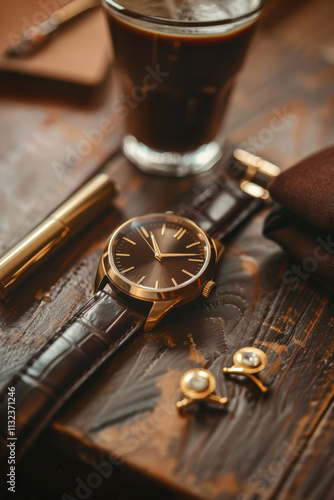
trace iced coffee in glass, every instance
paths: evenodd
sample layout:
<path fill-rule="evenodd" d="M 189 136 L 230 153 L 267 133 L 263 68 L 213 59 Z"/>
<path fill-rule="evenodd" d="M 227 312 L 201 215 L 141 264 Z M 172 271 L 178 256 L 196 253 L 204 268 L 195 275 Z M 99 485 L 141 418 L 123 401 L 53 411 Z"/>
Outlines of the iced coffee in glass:
<path fill-rule="evenodd" d="M 182 176 L 207 170 L 221 157 L 221 147 L 218 136 L 230 96 L 258 20 L 262 4 L 261 0 L 130 0 L 103 0 L 109 23 L 113 47 L 123 89 L 121 112 L 126 125 L 126 134 L 123 141 L 124 154 L 143 171 L 165 175 Z"/>

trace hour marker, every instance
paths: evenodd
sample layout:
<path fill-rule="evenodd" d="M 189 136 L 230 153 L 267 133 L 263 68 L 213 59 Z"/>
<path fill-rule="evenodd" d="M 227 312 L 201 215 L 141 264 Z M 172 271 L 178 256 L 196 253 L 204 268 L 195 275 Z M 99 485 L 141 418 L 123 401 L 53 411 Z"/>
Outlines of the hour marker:
<path fill-rule="evenodd" d="M 178 239 L 179 241 L 186 232 L 186 229 L 182 228 L 181 228 L 174 234 L 174 238 Z"/>
<path fill-rule="evenodd" d="M 200 242 L 196 242 L 187 246 L 186 247 L 187 249 L 200 244 Z"/>
<path fill-rule="evenodd" d="M 148 238 L 149 238 L 149 235 L 146 229 L 144 228 L 146 227 L 141 227 L 141 229 L 144 235 Z"/>
<path fill-rule="evenodd" d="M 155 285 L 156 290 L 159 286 L 159 281 L 157 280 L 155 284 Z"/>
<path fill-rule="evenodd" d="M 145 278 L 147 276 L 142 276 L 142 277 L 137 283 L 138 286 L 141 282 L 142 284 L 142 282 Z"/>
<path fill-rule="evenodd" d="M 130 255 L 130 254 L 116 253 L 116 256 L 125 257 L 131 256 Z"/>
<path fill-rule="evenodd" d="M 124 240 L 132 244 L 132 245 L 136 245 L 136 243 L 130 239 L 125 237 L 123 237 Z"/>
<path fill-rule="evenodd" d="M 191 277 L 194 277 L 195 275 L 183 269 L 182 268 L 182 272 L 183 272 Z"/>
<path fill-rule="evenodd" d="M 134 268 L 134 266 L 131 267 L 121 272 L 121 274 L 124 274 L 128 272 L 129 271 L 133 270 Z"/>
<path fill-rule="evenodd" d="M 188 261 L 199 262 L 204 262 L 204 260 L 202 259 L 193 259 L 189 258 Z"/>
<path fill-rule="evenodd" d="M 162 225 L 161 234 L 163 237 L 165 234 L 166 225 L 165 223 Z"/>
<path fill-rule="evenodd" d="M 178 286 L 178 284 L 174 278 L 171 278 L 171 280 L 175 286 Z"/>

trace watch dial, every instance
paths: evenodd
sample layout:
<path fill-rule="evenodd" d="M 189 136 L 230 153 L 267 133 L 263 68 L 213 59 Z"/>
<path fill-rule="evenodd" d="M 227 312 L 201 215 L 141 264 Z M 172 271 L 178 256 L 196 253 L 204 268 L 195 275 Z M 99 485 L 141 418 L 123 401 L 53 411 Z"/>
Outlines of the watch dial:
<path fill-rule="evenodd" d="M 209 250 L 209 244 L 203 232 L 199 230 L 185 219 L 175 215 L 155 214 L 137 218 L 123 225 L 111 240 L 110 257 L 118 272 L 122 275 L 123 279 L 138 286 L 157 290 L 164 289 L 172 289 L 195 279 L 201 273 L 207 262 Z"/>

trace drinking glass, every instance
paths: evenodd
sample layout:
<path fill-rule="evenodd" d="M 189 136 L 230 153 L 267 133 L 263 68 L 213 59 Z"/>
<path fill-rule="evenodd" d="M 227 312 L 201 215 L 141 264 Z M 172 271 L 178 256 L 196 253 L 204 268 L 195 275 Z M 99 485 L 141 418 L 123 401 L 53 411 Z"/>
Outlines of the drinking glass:
<path fill-rule="evenodd" d="M 202 172 L 212 167 L 222 155 L 219 134 L 226 109 L 238 73 L 242 65 L 262 7 L 262 0 L 103 0 L 109 23 L 114 53 L 123 88 L 123 94 L 117 104 L 117 111 L 126 124 L 126 134 L 123 140 L 123 150 L 126 156 L 143 171 L 162 175 L 179 176 Z"/>

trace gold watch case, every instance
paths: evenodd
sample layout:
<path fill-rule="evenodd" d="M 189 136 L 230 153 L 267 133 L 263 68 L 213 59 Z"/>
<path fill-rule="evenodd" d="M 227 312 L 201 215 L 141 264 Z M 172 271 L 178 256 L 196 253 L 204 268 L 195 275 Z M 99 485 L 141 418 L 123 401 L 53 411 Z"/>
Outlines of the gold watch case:
<path fill-rule="evenodd" d="M 144 327 L 145 331 L 151 331 L 161 320 L 167 313 L 173 309 L 189 302 L 201 295 L 206 284 L 212 279 L 220 257 L 225 247 L 219 241 L 212 238 L 206 233 L 195 223 L 189 219 L 170 213 L 164 214 L 149 214 L 145 216 L 135 217 L 127 221 L 115 230 L 110 236 L 106 242 L 98 268 L 94 288 L 94 293 L 104 288 L 107 283 L 117 292 L 121 292 L 122 296 L 128 297 L 152 304 L 151 308 Z M 135 284 L 122 275 L 117 268 L 113 260 L 112 253 L 113 245 L 117 236 L 125 226 L 138 220 L 146 219 L 145 217 L 149 220 L 155 217 L 163 217 L 168 222 L 174 222 L 180 224 L 189 224 L 201 240 L 205 242 L 207 253 L 205 264 L 195 278 L 185 283 L 166 289 L 155 289 Z"/>

